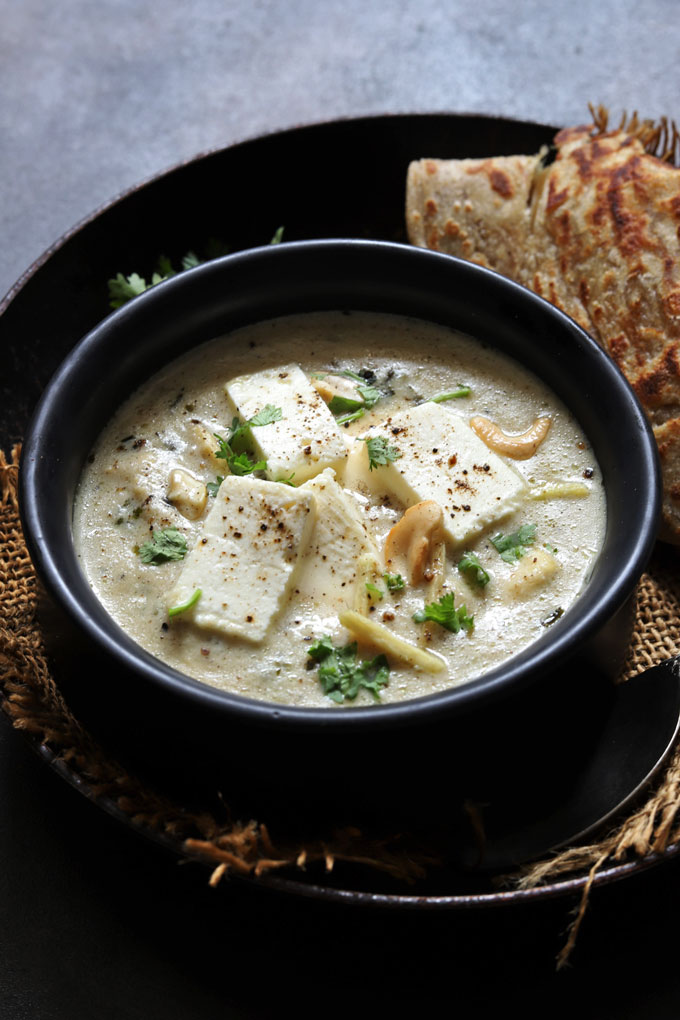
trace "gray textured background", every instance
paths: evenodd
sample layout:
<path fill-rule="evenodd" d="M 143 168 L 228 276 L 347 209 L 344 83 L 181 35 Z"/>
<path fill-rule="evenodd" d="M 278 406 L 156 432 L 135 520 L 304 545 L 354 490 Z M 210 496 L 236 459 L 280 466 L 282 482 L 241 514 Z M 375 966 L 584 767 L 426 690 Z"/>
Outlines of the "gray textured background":
<path fill-rule="evenodd" d="M 194 154 L 272 130 L 331 118 L 387 112 L 483 112 L 559 124 L 585 121 L 589 101 L 653 117 L 674 114 L 680 85 L 678 21 L 680 10 L 677 0 L 581 0 L 580 4 L 532 0 L 340 0 L 210 0 L 151 2 L 144 0 L 0 0 L 0 295 L 66 229 L 126 188 Z"/>

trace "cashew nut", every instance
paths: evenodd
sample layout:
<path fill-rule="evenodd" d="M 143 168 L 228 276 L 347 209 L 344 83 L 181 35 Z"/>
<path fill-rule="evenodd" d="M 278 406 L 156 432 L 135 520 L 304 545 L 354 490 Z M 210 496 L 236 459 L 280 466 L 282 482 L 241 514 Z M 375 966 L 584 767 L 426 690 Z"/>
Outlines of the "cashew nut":
<path fill-rule="evenodd" d="M 202 513 L 205 507 L 207 499 L 207 492 L 205 484 L 183 469 L 175 469 L 170 472 L 167 491 L 167 500 L 173 504 L 182 516 L 189 520 L 196 520 Z"/>
<path fill-rule="evenodd" d="M 194 439 L 194 443 L 193 447 L 200 456 L 203 461 L 216 469 L 220 468 L 220 474 L 226 474 L 226 462 L 215 457 L 215 452 L 218 448 L 218 443 L 213 432 L 206 426 L 202 423 L 197 421 L 192 423 L 191 431 L 193 432 Z"/>
<path fill-rule="evenodd" d="M 444 547 L 443 511 L 435 500 L 427 500 L 411 506 L 388 533 L 385 543 L 385 555 L 386 563 L 389 567 L 398 558 L 405 557 L 408 567 L 409 578 L 412 584 L 417 584 L 424 580 L 431 581 L 436 571 L 436 560 L 442 556 Z"/>
<path fill-rule="evenodd" d="M 470 421 L 470 427 L 488 447 L 499 453 L 514 459 L 522 460 L 532 457 L 546 437 L 552 424 L 552 419 L 546 416 L 537 418 L 531 427 L 523 433 L 518 435 L 509 435 L 503 432 L 497 424 L 489 419 L 482 416 L 475 416 Z"/>
<path fill-rule="evenodd" d="M 532 549 L 531 551 L 520 560 L 518 565 L 508 577 L 506 583 L 506 589 L 513 598 L 518 599 L 527 597 L 537 588 L 548 584 L 560 569 L 560 564 L 554 556 L 543 548 Z"/>

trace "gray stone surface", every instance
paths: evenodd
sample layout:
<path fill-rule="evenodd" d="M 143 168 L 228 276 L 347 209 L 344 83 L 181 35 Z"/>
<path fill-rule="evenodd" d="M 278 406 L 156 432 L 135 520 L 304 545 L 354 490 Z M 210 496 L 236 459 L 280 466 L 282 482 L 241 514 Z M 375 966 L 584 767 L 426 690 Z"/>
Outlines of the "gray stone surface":
<path fill-rule="evenodd" d="M 325 119 L 380 112 L 483 112 L 559 124 L 584 121 L 589 101 L 609 104 L 613 112 L 636 109 L 645 116 L 674 115 L 680 83 L 678 6 L 675 0 L 584 0 L 580 4 L 541 0 L 343 0 L 197 0 L 193 2 L 133 0 L 0 0 L 0 295 L 65 230 L 124 189 L 192 155 L 267 131 Z"/>

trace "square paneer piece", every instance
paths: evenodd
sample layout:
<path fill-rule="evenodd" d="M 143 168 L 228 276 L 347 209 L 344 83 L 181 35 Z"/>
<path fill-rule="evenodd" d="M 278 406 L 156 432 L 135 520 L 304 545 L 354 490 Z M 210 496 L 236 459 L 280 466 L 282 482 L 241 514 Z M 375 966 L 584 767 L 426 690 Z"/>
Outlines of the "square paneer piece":
<path fill-rule="evenodd" d="M 364 438 L 379 435 L 384 436 L 390 447 L 395 448 L 399 455 L 396 459 L 374 469 L 372 483 L 383 485 L 399 500 L 408 507 L 424 500 L 435 500 L 443 508 L 445 529 L 448 540 L 455 545 L 462 545 L 499 519 L 516 509 L 526 491 L 526 483 L 519 473 L 485 445 L 461 417 L 432 402 L 426 402 L 394 416 L 369 431 Z"/>
<path fill-rule="evenodd" d="M 281 409 L 281 418 L 271 424 L 251 430 L 253 450 L 258 458 L 267 461 L 266 476 L 275 481 L 294 477 L 296 486 L 328 467 L 340 468 L 348 456 L 348 444 L 324 400 L 297 365 L 290 364 L 235 378 L 225 386 L 226 393 L 236 412 L 243 421 L 249 420 L 268 404 Z"/>
<path fill-rule="evenodd" d="M 248 477 L 228 476 L 220 486 L 213 506 L 174 586 L 167 598 L 168 608 L 186 602 L 198 588 L 202 593 L 186 618 L 196 626 L 230 636 L 258 642 L 263 639 L 271 622 L 284 604 L 313 530 L 316 511 L 314 495 L 274 482 Z"/>
<path fill-rule="evenodd" d="M 317 519 L 303 567 L 296 582 L 301 598 L 310 597 L 318 611 L 337 613 L 352 607 L 357 583 L 363 587 L 366 580 L 375 580 L 380 571 L 378 550 L 365 525 L 356 499 L 339 485 L 332 470 L 328 469 L 304 484 L 302 491 L 314 492 L 317 511 Z"/>

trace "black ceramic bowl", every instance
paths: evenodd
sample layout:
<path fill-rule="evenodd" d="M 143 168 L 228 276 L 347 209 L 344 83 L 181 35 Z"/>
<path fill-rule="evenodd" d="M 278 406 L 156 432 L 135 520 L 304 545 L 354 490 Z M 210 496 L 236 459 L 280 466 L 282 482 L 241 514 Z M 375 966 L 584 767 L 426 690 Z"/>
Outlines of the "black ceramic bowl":
<path fill-rule="evenodd" d="M 511 717 L 512 747 L 555 743 L 555 720 L 562 717 L 575 689 L 583 716 L 583 679 L 616 671 L 629 638 L 627 607 L 654 542 L 661 498 L 656 448 L 641 409 L 617 368 L 576 324 L 540 298 L 495 274 L 452 258 L 404 246 L 375 242 L 331 241 L 298 243 L 252 250 L 203 265 L 151 290 L 107 318 L 74 348 L 44 393 L 25 440 L 21 472 L 21 510 L 30 553 L 50 597 L 86 644 L 61 672 L 60 681 L 70 705 L 113 750 L 141 767 L 220 785 L 236 796 L 243 790 L 272 791 L 275 801 L 297 795 L 308 801 L 341 787 L 349 802 L 389 802 L 387 777 L 397 778 L 398 799 L 420 797 L 455 757 L 478 766 L 500 754 Z M 440 694 L 399 704 L 341 710 L 293 708 L 224 693 L 182 675 L 141 649 L 113 622 L 93 594 L 75 556 L 71 527 L 73 498 L 83 464 L 98 434 L 122 400 L 163 364 L 206 340 L 255 321 L 302 311 L 341 308 L 400 313 L 450 325 L 512 356 L 542 378 L 576 415 L 589 438 L 604 475 L 608 517 L 605 543 L 589 585 L 561 622 L 513 660 L 466 685 Z M 61 646 L 79 647 L 62 637 Z"/>

